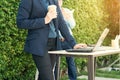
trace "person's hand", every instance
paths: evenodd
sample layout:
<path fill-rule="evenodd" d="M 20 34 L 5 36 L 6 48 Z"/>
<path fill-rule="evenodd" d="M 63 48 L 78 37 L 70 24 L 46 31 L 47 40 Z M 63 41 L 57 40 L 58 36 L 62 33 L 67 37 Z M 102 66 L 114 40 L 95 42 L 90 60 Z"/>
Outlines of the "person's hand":
<path fill-rule="evenodd" d="M 63 42 L 65 39 L 63 38 L 58 38 L 61 39 L 59 40 Z"/>
<path fill-rule="evenodd" d="M 76 49 L 88 47 L 86 46 L 88 45 L 81 43 L 77 44 L 72 48 Z"/>
<path fill-rule="evenodd" d="M 45 18 L 45 24 L 49 24 L 47 23 L 51 22 L 51 20 L 57 18 L 57 11 L 53 9 L 50 9 L 47 14 Z"/>

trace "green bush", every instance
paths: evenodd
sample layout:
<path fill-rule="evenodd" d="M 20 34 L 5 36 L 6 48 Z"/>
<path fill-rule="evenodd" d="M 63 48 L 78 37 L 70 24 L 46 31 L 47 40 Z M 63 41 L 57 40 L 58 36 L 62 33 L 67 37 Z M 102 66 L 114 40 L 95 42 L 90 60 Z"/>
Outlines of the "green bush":
<path fill-rule="evenodd" d="M 75 39 L 76 37 L 77 42 L 82 42 L 90 44 L 91 43 L 95 44 L 97 39 L 99 38 L 98 34 L 99 36 L 102 30 L 103 31 L 104 28 L 107 27 L 108 23 L 104 20 L 108 17 L 108 15 L 105 11 L 103 3 L 103 0 L 77 0 L 75 1 L 67 0 L 64 5 L 66 6 L 64 7 L 70 7 L 68 8 L 76 10 L 74 12 L 74 16 L 77 24 L 73 31 L 74 33 Z M 74 5 L 72 6 L 69 5 Z"/>
<path fill-rule="evenodd" d="M 107 28 L 109 24 L 108 19 L 109 15 L 106 11 L 106 8 L 104 6 L 104 0 L 75 0 L 77 1 L 71 0 L 66 0 L 64 3 L 64 7 L 67 7 L 71 9 L 74 9 L 74 16 L 76 21 L 76 25 L 77 24 L 73 30 L 74 36 L 77 42 L 79 43 L 94 44 L 96 43 L 101 33 L 106 26 Z M 77 64 L 78 71 L 79 73 L 79 71 L 84 69 L 84 66 L 88 65 L 85 63 L 87 62 L 86 59 L 82 59 L 81 57 L 81 59 L 75 58 L 76 66 Z M 104 44 L 106 45 L 106 44 L 108 45 L 109 43 L 108 42 L 109 40 L 106 41 L 106 39 Z M 97 60 L 100 62 L 98 58 Z M 72 5 L 74 6 L 71 6 Z"/>
<path fill-rule="evenodd" d="M 18 80 L 25 80 L 27 77 L 27 80 L 33 79 L 31 80 L 33 80 L 34 76 L 33 74 L 35 73 L 35 65 L 33 63 L 31 56 L 29 54 L 25 54 L 23 51 L 23 47 L 25 38 L 26 32 L 25 30 L 18 30 L 18 28 L 16 26 L 16 15 L 18 7 L 19 0 L 1 0 L 0 3 L 1 4 L 0 9 L 0 35 L 1 33 L 0 40 L 0 80 L 13 80 L 17 79 Z"/>

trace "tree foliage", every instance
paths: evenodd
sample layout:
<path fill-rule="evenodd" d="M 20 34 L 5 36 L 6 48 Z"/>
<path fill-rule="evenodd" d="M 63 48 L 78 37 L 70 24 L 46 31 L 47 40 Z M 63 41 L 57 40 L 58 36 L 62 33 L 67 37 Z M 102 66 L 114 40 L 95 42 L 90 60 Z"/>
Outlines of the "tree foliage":
<path fill-rule="evenodd" d="M 100 35 L 104 28 L 108 27 L 109 25 L 109 21 L 108 19 L 109 15 L 107 11 L 106 10 L 106 6 L 105 8 L 104 3 L 105 5 L 104 0 L 66 0 L 64 3 L 64 7 L 70 8 L 71 10 L 74 9 L 74 16 L 76 21 L 76 25 L 77 24 L 73 30 L 74 36 L 77 42 L 79 43 L 94 44 L 96 43 Z M 78 72 L 79 70 L 83 70 L 85 65 L 86 65 L 87 60 L 86 62 L 86 60 L 81 58 L 82 59 L 75 58 L 75 61 L 78 68 Z M 104 45 L 109 45 L 108 40 L 104 42 Z M 99 59 L 98 60 L 100 63 Z M 104 59 L 103 57 L 102 59 Z M 71 6 L 72 5 L 74 6 Z"/>
<path fill-rule="evenodd" d="M 23 51 L 24 42 L 25 38 L 26 32 L 25 30 L 19 30 L 16 26 L 16 17 L 19 1 L 20 0 L 1 0 L 0 3 L 1 4 L 0 7 L 0 36 L 1 34 L 0 39 L 0 80 L 25 80 L 27 77 L 27 80 L 31 80 L 31 79 L 33 80 L 34 76 L 33 73 L 35 72 L 34 68 L 35 69 L 33 62 L 30 55 L 29 54 L 25 54 Z"/>
<path fill-rule="evenodd" d="M 110 37 L 113 38 L 117 35 L 120 34 L 120 0 L 106 0 L 104 1 L 105 5 L 104 3 L 106 10 L 106 11 L 109 15 L 108 19 L 109 21 L 109 25 L 108 26 L 110 29 Z M 108 7 L 108 5 L 109 5 L 109 6 Z"/>
<path fill-rule="evenodd" d="M 109 15 L 106 12 L 104 8 L 103 1 L 104 0 L 79 0 L 73 1 L 75 0 L 70 1 L 72 0 L 67 0 L 64 5 L 66 6 L 64 7 L 67 7 L 71 9 L 74 9 L 74 16 L 77 24 L 74 30 L 73 30 L 75 38 L 76 38 L 78 43 L 79 42 L 89 43 L 87 44 L 94 43 L 92 44 L 96 43 L 96 39 L 97 40 L 99 36 L 97 35 L 100 35 L 101 31 L 103 31 L 104 28 L 107 27 L 108 24 L 106 20 L 107 19 Z M 72 5 L 74 6 L 69 6 Z"/>

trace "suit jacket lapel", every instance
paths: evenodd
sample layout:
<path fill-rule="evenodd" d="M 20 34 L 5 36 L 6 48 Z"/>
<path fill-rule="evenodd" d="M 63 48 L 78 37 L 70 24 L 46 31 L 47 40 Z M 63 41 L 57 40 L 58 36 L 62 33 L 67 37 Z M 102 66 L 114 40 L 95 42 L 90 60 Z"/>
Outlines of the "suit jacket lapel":
<path fill-rule="evenodd" d="M 53 0 L 49 0 L 50 5 L 54 5 L 54 1 Z"/>
<path fill-rule="evenodd" d="M 45 4 L 47 3 L 43 0 L 39 0 L 41 5 L 42 5 L 45 10 L 47 9 L 48 4 Z M 48 1 L 48 3 L 49 3 L 49 2 Z"/>

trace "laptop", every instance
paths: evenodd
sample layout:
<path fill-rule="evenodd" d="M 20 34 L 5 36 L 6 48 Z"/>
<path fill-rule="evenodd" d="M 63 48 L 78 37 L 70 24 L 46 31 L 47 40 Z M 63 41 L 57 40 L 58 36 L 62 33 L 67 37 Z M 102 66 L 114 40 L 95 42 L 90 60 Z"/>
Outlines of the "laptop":
<path fill-rule="evenodd" d="M 89 47 L 89 46 L 85 48 L 73 49 L 66 49 L 67 52 L 90 52 L 98 50 L 100 50 L 100 47 L 102 44 L 109 31 L 109 29 L 107 28 L 105 28 L 98 40 L 95 46 L 93 46 Z"/>

